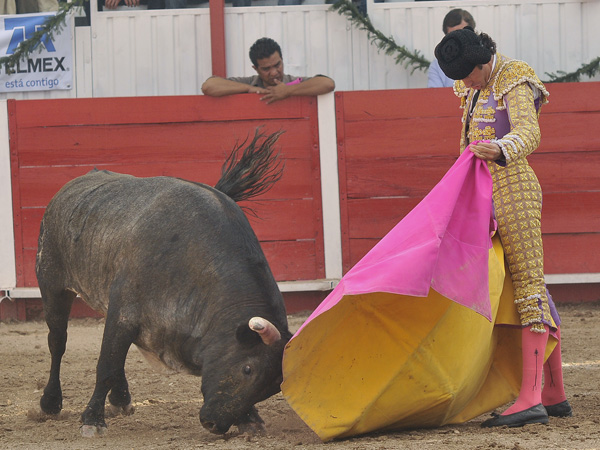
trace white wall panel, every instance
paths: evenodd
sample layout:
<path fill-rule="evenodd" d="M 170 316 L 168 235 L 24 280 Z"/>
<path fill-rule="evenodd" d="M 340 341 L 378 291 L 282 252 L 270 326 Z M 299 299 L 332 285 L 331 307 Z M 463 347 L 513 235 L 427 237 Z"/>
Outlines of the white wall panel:
<path fill-rule="evenodd" d="M 600 0 L 590 0 L 582 3 L 582 17 L 585 19 L 581 21 L 583 55 L 583 62 L 587 63 L 600 55 Z M 592 79 L 596 81 L 600 81 L 600 72 Z M 577 64 L 573 69 L 565 69 L 568 71 L 579 68 Z"/>
<path fill-rule="evenodd" d="M 185 95 L 199 94 L 202 81 L 211 75 L 212 66 L 210 54 L 210 17 L 208 8 L 191 8 L 186 10 L 127 10 L 92 12 L 92 23 L 93 84 L 95 97 L 120 96 Z"/>
<path fill-rule="evenodd" d="M 369 48 L 368 42 L 359 38 L 363 33 L 353 29 L 347 21 L 341 19 L 337 13 L 326 12 L 326 27 L 328 31 L 326 40 L 328 55 L 328 67 L 312 71 L 307 68 L 307 73 L 318 73 L 331 76 L 335 81 L 337 90 L 344 90 L 343 86 L 352 86 L 356 89 L 367 89 L 370 84 Z"/>
<path fill-rule="evenodd" d="M 72 97 L 85 98 L 93 97 L 92 74 L 91 36 L 90 27 L 75 27 L 75 55 L 74 62 L 75 68 L 74 81 L 76 91 L 76 95 L 72 95 Z"/>
<path fill-rule="evenodd" d="M 175 95 L 200 95 L 202 82 L 212 74 L 209 8 L 190 8 L 185 10 L 142 10 L 92 11 L 92 27 L 77 27 L 75 44 L 76 86 L 70 91 L 39 92 L 12 94 L 12 98 L 37 98 Z M 546 73 L 571 72 L 600 55 L 600 0 L 488 0 L 434 1 L 394 1 L 379 3 L 368 0 L 369 16 L 375 27 L 412 51 L 418 50 L 429 60 L 433 59 L 433 49 L 443 36 L 441 25 L 444 16 L 453 7 L 468 9 L 476 19 L 478 30 L 485 31 L 495 39 L 501 53 L 530 63 L 542 79 L 548 79 Z M 245 76 L 254 74 L 248 55 L 249 46 L 258 38 L 268 36 L 278 41 L 282 48 L 287 73 L 297 75 L 327 74 L 335 79 L 337 90 L 358 90 L 426 87 L 427 73 L 395 64 L 393 55 L 387 55 L 371 43 L 366 32 L 359 30 L 326 4 L 306 4 L 298 6 L 225 7 L 225 36 L 227 72 L 229 76 Z"/>

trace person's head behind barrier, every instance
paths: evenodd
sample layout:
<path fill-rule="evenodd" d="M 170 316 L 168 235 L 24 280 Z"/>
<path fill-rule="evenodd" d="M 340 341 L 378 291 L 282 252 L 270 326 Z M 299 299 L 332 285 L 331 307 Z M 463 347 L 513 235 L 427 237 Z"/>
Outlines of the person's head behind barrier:
<path fill-rule="evenodd" d="M 456 8 L 447 13 L 443 21 L 442 30 L 445 35 L 454 30 L 464 28 L 465 26 L 469 26 L 473 29 L 476 29 L 476 25 L 475 20 L 471 14 L 467 11 L 459 8 Z M 464 23 L 466 25 L 461 25 Z"/>
<path fill-rule="evenodd" d="M 276 52 L 278 52 L 280 57 L 282 56 L 281 48 L 277 42 L 270 38 L 263 37 L 257 40 L 251 47 L 249 51 L 249 56 L 253 66 L 258 66 L 258 60 L 267 58 Z"/>

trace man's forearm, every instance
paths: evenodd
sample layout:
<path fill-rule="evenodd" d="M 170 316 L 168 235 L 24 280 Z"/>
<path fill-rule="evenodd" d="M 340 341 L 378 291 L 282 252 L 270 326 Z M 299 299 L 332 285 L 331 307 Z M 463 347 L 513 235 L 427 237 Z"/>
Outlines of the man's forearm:
<path fill-rule="evenodd" d="M 251 86 L 240 82 L 229 80 L 216 76 L 207 79 L 203 84 L 201 89 L 204 94 L 209 96 L 218 97 L 248 92 Z"/>
<path fill-rule="evenodd" d="M 324 76 L 316 76 L 314 77 L 295 85 L 289 86 L 290 90 L 290 95 L 295 95 L 312 96 L 321 95 L 333 91 L 335 88 L 335 82 L 331 78 Z"/>

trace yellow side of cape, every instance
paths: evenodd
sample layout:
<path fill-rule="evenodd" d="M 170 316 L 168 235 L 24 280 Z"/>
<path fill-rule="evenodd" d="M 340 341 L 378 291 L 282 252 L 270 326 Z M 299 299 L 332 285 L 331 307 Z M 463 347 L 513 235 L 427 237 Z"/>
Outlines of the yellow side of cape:
<path fill-rule="evenodd" d="M 315 433 L 324 441 L 361 434 L 377 430 L 433 427 L 466 421 L 511 401 L 518 395 L 521 376 L 520 321 L 512 298 L 512 285 L 505 271 L 503 252 L 499 239 L 494 238 L 489 260 L 489 279 L 492 322 L 471 310 L 454 302 L 432 290 L 426 298 L 377 293 L 344 297 L 336 306 L 311 320 L 300 333 L 291 340 L 284 352 L 282 393 L 291 406 Z M 546 353 L 546 358 L 556 343 L 551 338 Z"/>

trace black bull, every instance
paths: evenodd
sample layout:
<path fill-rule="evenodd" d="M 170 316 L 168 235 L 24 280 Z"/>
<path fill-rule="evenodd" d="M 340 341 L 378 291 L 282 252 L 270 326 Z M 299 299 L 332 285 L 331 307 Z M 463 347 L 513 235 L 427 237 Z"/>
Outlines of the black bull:
<path fill-rule="evenodd" d="M 62 394 L 59 376 L 61 360 L 66 348 L 68 318 L 73 300 L 78 295 L 93 308 L 103 313 L 106 318 L 94 392 L 82 416 L 82 433 L 89 436 L 106 431 L 105 404 L 107 394 L 112 409 L 128 414 L 134 412 L 123 365 L 132 342 L 143 352 L 172 369 L 202 376 L 203 406 L 200 411 L 201 424 L 211 432 L 224 433 L 234 424 L 242 431 L 262 430 L 262 421 L 253 405 L 279 392 L 282 375 L 281 363 L 284 346 L 290 338 L 283 299 L 257 239 L 237 201 L 250 198 L 266 190 L 281 177 L 282 164 L 272 148 L 280 133 L 265 136 L 258 131 L 239 157 L 245 142 L 237 146 L 223 166 L 223 175 L 215 187 L 170 177 L 138 178 L 128 175 L 95 170 L 66 184 L 49 203 L 41 224 L 36 269 L 49 332 L 48 341 L 52 361 L 49 380 L 40 402 L 42 412 L 55 415 L 62 409 Z"/>

